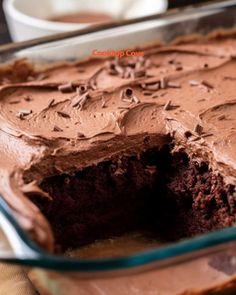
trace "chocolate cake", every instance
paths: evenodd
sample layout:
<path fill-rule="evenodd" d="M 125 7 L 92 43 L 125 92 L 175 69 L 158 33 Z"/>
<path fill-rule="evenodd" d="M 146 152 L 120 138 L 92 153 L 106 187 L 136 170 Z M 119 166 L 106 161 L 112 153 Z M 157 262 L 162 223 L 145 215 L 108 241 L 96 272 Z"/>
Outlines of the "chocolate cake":
<path fill-rule="evenodd" d="M 0 74 L 0 148 L 1 156 L 0 161 L 1 193 L 13 210 L 21 225 L 39 245 L 50 250 L 55 249 L 59 251 L 88 244 L 98 239 L 116 236 L 133 230 L 148 229 L 162 241 L 169 242 L 230 226 L 235 223 L 236 143 L 236 35 L 234 31 L 215 33 L 208 37 L 190 38 L 168 45 L 160 45 L 144 48 L 144 57 L 132 57 L 97 59 L 93 58 L 84 62 L 64 63 L 39 72 L 24 61 L 17 61 L 9 66 L 2 67 Z"/>

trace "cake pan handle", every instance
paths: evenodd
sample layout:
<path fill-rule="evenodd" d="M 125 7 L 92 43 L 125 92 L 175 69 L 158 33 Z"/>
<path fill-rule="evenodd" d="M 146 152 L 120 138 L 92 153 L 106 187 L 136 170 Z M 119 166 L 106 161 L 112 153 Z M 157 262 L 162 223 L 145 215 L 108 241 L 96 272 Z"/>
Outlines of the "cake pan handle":
<path fill-rule="evenodd" d="M 21 228 L 14 217 L 12 211 L 8 205 L 2 197 L 0 197 L 0 260 L 23 259 L 35 259 L 38 257 L 38 253 L 36 249 L 36 245 L 29 239 L 27 235 Z"/>

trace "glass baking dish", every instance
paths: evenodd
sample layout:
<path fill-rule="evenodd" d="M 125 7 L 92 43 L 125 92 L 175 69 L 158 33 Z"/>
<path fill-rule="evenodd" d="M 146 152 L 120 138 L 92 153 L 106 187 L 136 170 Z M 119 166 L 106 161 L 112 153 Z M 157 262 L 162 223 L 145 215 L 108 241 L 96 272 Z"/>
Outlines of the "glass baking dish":
<path fill-rule="evenodd" d="M 236 227 L 229 228 L 164 246 L 136 253 L 132 255 L 119 258 L 93 259 L 79 259 L 53 255 L 44 251 L 37 246 L 20 227 L 11 209 L 1 197 L 0 202 L 0 211 L 1 243 L 0 258 L 2 262 L 28 267 L 40 286 L 54 295 L 73 294 L 132 294 L 227 294 L 236 294 L 234 282 L 236 275 Z M 82 60 L 90 56 L 94 47 L 98 50 L 107 49 L 121 49 L 160 42 L 172 42 L 176 37 L 194 33 L 206 34 L 218 28 L 233 28 L 236 24 L 236 1 L 218 1 L 216 3 L 176 10 L 157 16 L 153 16 L 90 28 L 75 32 L 68 33 L 17 44 L 7 45 L 0 48 L 0 57 L 2 62 L 10 62 L 15 59 L 26 58 L 37 66 L 47 65 L 66 60 Z M 222 261 L 228 265 L 230 270 L 225 271 L 219 270 L 217 266 L 212 267 L 216 261 Z"/>

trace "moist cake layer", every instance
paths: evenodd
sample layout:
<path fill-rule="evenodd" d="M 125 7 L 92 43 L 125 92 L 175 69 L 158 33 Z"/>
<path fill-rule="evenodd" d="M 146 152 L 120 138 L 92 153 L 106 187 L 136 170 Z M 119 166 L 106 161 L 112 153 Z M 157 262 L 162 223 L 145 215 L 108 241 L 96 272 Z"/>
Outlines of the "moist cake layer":
<path fill-rule="evenodd" d="M 43 198 L 54 206 L 53 199 L 57 195 L 50 191 L 53 184 L 64 175 L 79 175 L 85 170 L 109 163 L 121 155 L 131 158 L 134 154 L 139 160 L 142 153 L 155 147 L 160 149 L 172 139 L 174 146 L 172 153 L 184 152 L 192 161 L 179 172 L 179 180 L 172 185 L 171 191 L 181 199 L 180 208 L 185 201 L 185 195 L 191 195 L 192 200 L 187 202 L 191 212 L 196 212 L 207 230 L 218 228 L 214 221 L 214 215 L 218 216 L 220 227 L 232 224 L 235 194 L 234 190 L 236 171 L 235 88 L 236 70 L 236 43 L 235 32 L 216 33 L 210 37 L 190 38 L 175 44 L 156 46 L 144 49 L 145 56 L 141 58 L 103 59 L 94 59 L 84 62 L 56 66 L 42 72 L 37 72 L 23 62 L 17 62 L 11 66 L 1 70 L 0 77 L 1 86 L 0 113 L 0 175 L 2 184 L 0 191 L 14 211 L 20 223 L 42 247 L 50 249 L 55 245 L 51 227 L 46 217 L 29 198 L 33 198 L 36 203 L 40 203 Z M 192 220 L 184 231 L 188 235 L 199 233 Z M 201 167 L 202 162 L 207 169 L 202 180 L 197 166 Z M 172 238 L 179 235 L 176 226 L 171 233 Z M 187 176 L 189 180 L 187 187 L 181 178 Z M 199 177 L 201 180 L 197 189 L 194 184 Z M 41 209 L 50 218 L 47 212 L 48 205 Z M 206 182 L 213 187 L 202 189 Z M 198 177 L 188 169 L 199 173 Z M 203 215 L 201 209 L 208 210 Z M 186 218 L 179 214 L 180 220 Z M 219 202 L 223 202 L 222 209 Z M 185 209 L 179 211 L 187 213 Z M 198 192 L 195 197 L 194 190 Z M 177 207 L 179 201 L 175 200 Z"/>
<path fill-rule="evenodd" d="M 30 197 L 37 204 L 52 226 L 56 240 L 58 251 L 85 245 L 99 239 L 112 238 L 130 231 L 139 230 L 147 231 L 150 237 L 154 237 L 163 243 L 178 240 L 182 238 L 194 236 L 229 226 L 235 221 L 235 201 L 232 197 L 234 190 L 233 186 L 224 184 L 222 177 L 214 175 L 206 164 L 191 161 L 185 153 L 181 152 L 171 154 L 170 147 L 166 146 L 162 148 L 152 148 L 138 155 L 121 156 L 117 159 L 103 162 L 95 166 L 89 167 L 77 172 L 73 175 L 63 174 L 44 179 L 40 186 L 42 190 L 48 193 L 52 199 L 40 198 L 37 194 Z"/>

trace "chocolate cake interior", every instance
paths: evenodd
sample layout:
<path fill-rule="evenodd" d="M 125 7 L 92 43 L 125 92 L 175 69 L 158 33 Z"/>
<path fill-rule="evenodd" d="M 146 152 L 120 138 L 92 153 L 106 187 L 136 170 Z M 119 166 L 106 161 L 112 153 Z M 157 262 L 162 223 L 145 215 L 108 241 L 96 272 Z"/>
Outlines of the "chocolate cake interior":
<path fill-rule="evenodd" d="M 161 148 L 154 147 L 144 151 L 139 155 L 122 155 L 118 158 L 101 163 L 95 166 L 85 168 L 70 175 L 64 174 L 43 179 L 40 187 L 51 195 L 52 201 L 32 195 L 32 200 L 37 204 L 51 223 L 59 250 L 63 250 L 88 244 L 98 239 L 114 237 L 132 230 L 144 229 L 165 242 L 174 241 L 184 237 L 188 237 L 229 226 L 234 220 L 235 206 L 233 198 L 234 187 L 224 184 L 222 177 L 214 175 L 206 163 L 198 163 L 191 160 L 185 152 L 171 152 L 172 146 L 167 145 Z"/>

